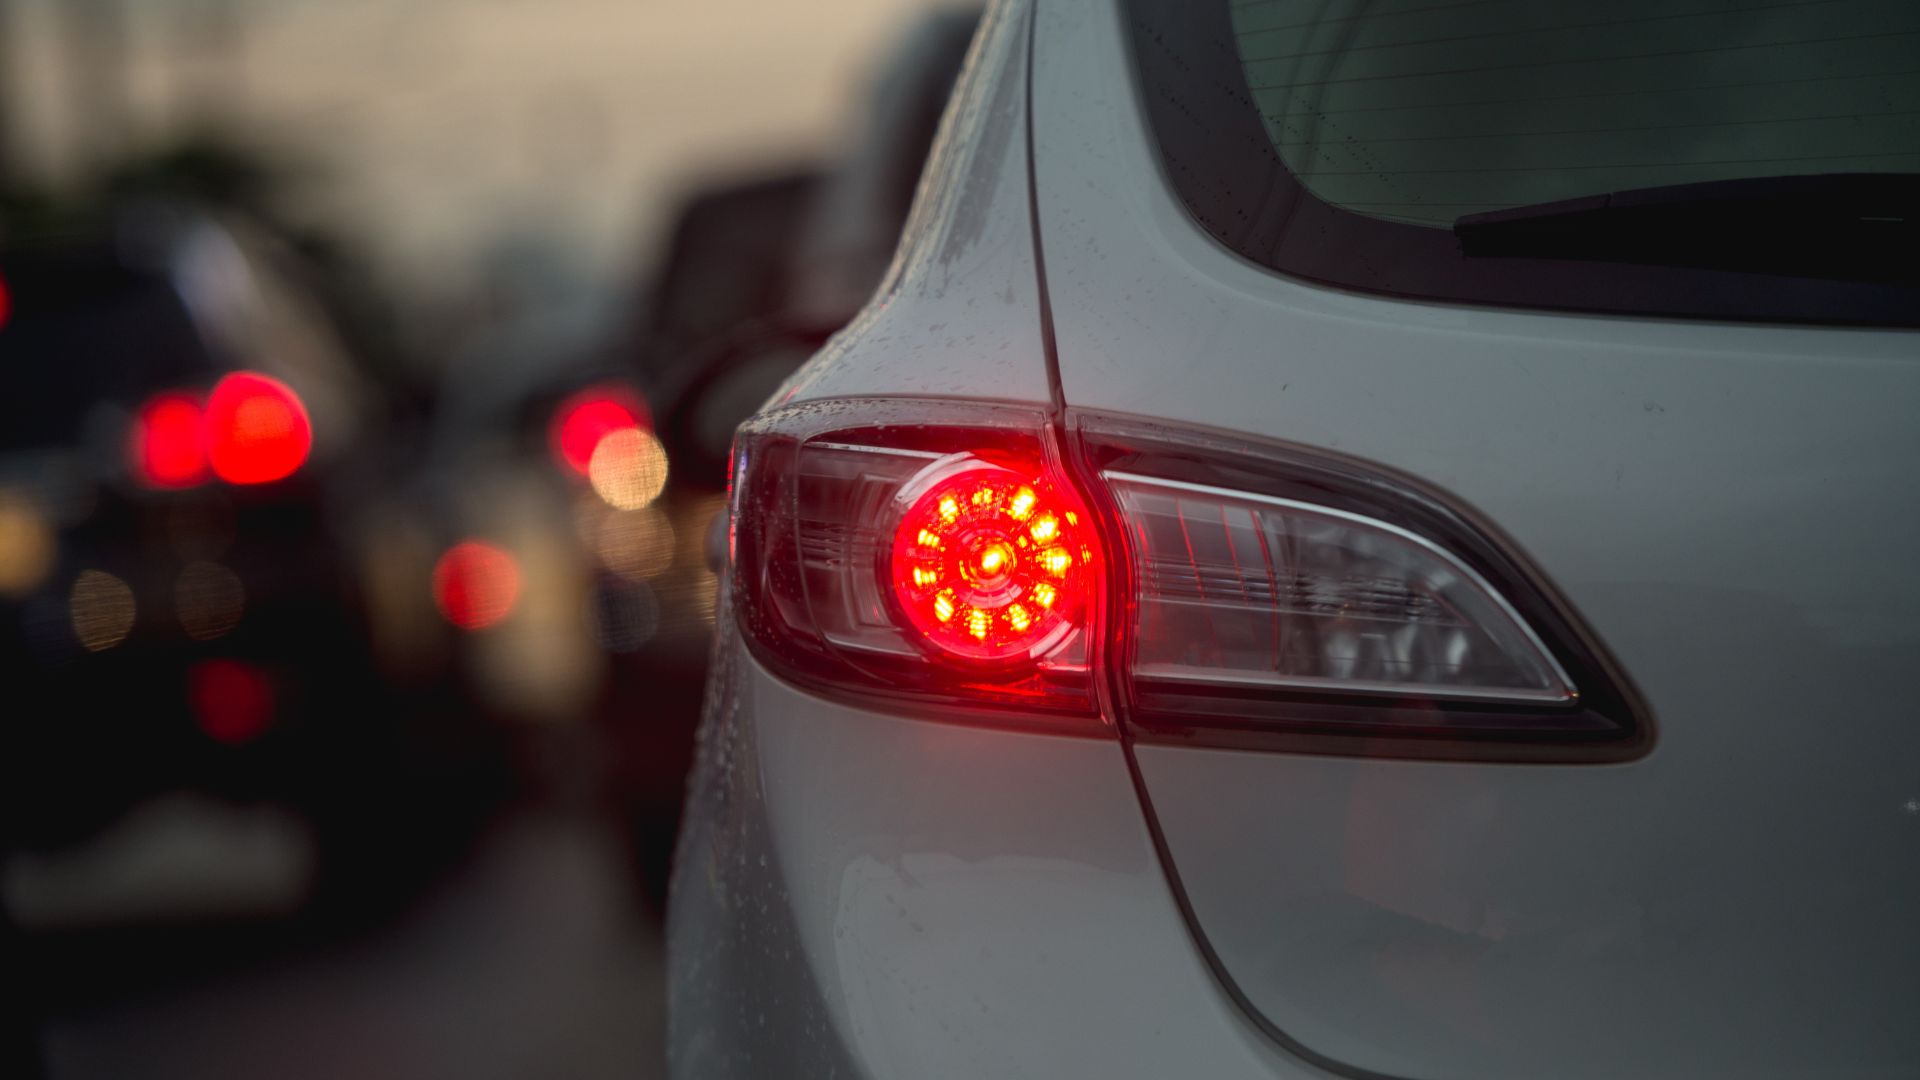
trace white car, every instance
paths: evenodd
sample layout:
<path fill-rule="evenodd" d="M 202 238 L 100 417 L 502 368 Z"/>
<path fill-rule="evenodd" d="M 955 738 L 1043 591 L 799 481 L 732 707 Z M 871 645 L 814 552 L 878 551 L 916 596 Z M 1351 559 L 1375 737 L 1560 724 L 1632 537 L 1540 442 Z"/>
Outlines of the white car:
<path fill-rule="evenodd" d="M 727 597 L 670 912 L 671 1070 L 675 1077 L 1003 1078 L 1854 1078 L 1920 1076 L 1920 262 L 1920 4 L 1847 0 L 1738 9 L 1724 4 L 1240 0 L 1009 0 L 990 11 L 954 99 L 893 273 L 872 304 L 737 435 Z"/>

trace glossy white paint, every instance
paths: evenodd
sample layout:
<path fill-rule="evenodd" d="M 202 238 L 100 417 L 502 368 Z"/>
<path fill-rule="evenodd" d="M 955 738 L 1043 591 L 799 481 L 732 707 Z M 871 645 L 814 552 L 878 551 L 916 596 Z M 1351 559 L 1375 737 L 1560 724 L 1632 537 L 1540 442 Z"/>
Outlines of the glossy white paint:
<path fill-rule="evenodd" d="M 707 770 L 733 812 L 690 827 L 675 886 L 673 935 L 675 1075 L 687 1076 L 858 1076 L 915 1078 L 1068 1077 L 1156 1080 L 1178 1075 L 1276 1080 L 1327 1075 L 1285 1059 L 1225 996 L 1193 946 L 1158 863 L 1117 742 L 990 730 L 853 709 L 796 691 L 737 653 L 725 664 L 720 691 L 735 708 L 710 726 L 708 749 L 729 757 L 727 770 Z"/>
<path fill-rule="evenodd" d="M 877 393 L 1030 402 L 1048 402 L 1050 393 L 1042 348 L 1026 157 L 1025 79 L 1029 17 L 1024 3 L 999 4 L 985 20 L 944 121 L 894 263 L 879 292 L 860 317 L 793 377 L 781 400 L 796 401 Z"/>
<path fill-rule="evenodd" d="M 1339 450 L 1413 473 L 1452 491 L 1510 533 L 1583 613 L 1646 694 L 1660 723 L 1656 752 L 1630 766 L 1544 767 L 1401 763 L 1141 747 L 1140 767 L 1202 929 L 1260 1012 L 1305 1045 L 1349 1065 L 1402 1076 L 1891 1076 L 1920 1069 L 1920 921 L 1911 917 L 1920 887 L 1920 735 L 1909 673 L 1920 646 L 1920 485 L 1920 342 L 1913 333 L 1587 317 L 1400 302 L 1290 282 L 1232 256 L 1193 226 L 1160 177 L 1125 64 L 1116 10 L 1108 0 L 1057 0 L 1039 10 L 1034 95 L 1039 216 L 1067 404 L 1190 421 Z"/>

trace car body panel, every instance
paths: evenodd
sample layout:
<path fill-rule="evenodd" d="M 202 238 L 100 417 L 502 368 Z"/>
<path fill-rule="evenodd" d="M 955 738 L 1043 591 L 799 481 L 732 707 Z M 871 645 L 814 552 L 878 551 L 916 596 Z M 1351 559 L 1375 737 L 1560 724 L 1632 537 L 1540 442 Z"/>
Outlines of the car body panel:
<path fill-rule="evenodd" d="M 1920 737 L 1907 674 L 1920 639 L 1920 580 L 1909 555 L 1920 542 L 1912 463 L 1920 458 L 1920 342 L 1909 332 L 1576 316 L 1408 302 L 1311 286 L 1250 265 L 1205 236 L 1170 192 L 1140 114 L 1116 5 L 1102 0 L 1058 0 L 1037 13 L 1034 104 L 1038 210 L 1065 403 L 1271 437 L 1375 461 L 1435 484 L 1504 530 L 1595 630 L 1651 705 L 1658 735 L 1651 755 L 1623 766 L 1523 766 L 1365 760 L 1140 746 L 1139 768 L 1200 930 L 1259 1014 L 1306 1047 L 1356 1068 L 1403 1076 L 1891 1076 L 1920 1064 L 1920 1030 L 1903 1018 L 1920 993 L 1920 927 L 1909 915 L 1920 881 Z"/>
<path fill-rule="evenodd" d="M 1064 404 L 1322 448 L 1416 476 L 1493 525 L 1570 602 L 1649 705 L 1655 737 L 1646 756 L 1618 764 L 1500 764 L 1287 754 L 1038 735 L 875 711 L 796 690 L 757 666 L 725 616 L 670 912 L 673 1075 L 1436 1076 L 1909 1076 L 1920 1059 L 1920 926 L 1907 915 L 1920 884 L 1920 733 L 1901 677 L 1918 645 L 1920 514 L 1909 473 L 1920 447 L 1920 356 L 1913 333 L 1567 315 L 1409 302 L 1306 285 L 1244 263 L 1197 229 L 1166 184 L 1141 116 L 1113 0 L 996 5 L 981 32 L 890 280 L 864 314 L 793 378 L 776 401 L 891 395 L 1047 402 L 1048 316 Z M 1033 15 L 1033 192 L 1027 190 L 1026 25 Z"/>
<path fill-rule="evenodd" d="M 930 156 L 927 172 L 887 280 L 863 313 L 792 378 L 777 400 L 798 401 L 884 392 L 898 395 L 1045 402 L 1051 399 L 1042 341 L 1026 165 L 1025 72 L 1029 18 L 1025 4 L 999 4 L 985 17 Z"/>
<path fill-rule="evenodd" d="M 672 1074 L 686 1077 L 845 1076 L 940 1078 L 1092 1076 L 1152 1080 L 1189 1073 L 1227 1080 L 1325 1076 L 1277 1052 L 1227 997 L 1194 947 L 1160 867 L 1118 743 L 919 720 L 853 708 L 804 693 L 772 677 L 729 632 L 723 636 L 670 909 L 670 1051 Z"/>

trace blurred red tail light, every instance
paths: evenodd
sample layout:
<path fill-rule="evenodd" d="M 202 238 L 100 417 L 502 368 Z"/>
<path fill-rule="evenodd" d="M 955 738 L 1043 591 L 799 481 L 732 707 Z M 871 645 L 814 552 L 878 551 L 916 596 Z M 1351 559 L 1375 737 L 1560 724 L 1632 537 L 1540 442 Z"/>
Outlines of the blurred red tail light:
<path fill-rule="evenodd" d="M 288 385 L 265 375 L 242 371 L 224 376 L 204 399 L 193 392 L 174 389 L 154 394 L 137 410 L 129 444 L 130 468 L 135 479 L 152 489 L 171 490 L 195 487 L 213 477 L 234 485 L 262 484 L 285 478 L 299 469 L 311 452 L 312 426 L 302 400 Z"/>
<path fill-rule="evenodd" d="M 275 707 L 274 687 L 267 673 L 253 664 L 232 659 L 213 659 L 195 664 L 189 671 L 189 699 L 197 722 L 204 734 L 221 743 L 237 745 L 249 742 L 263 734 L 272 724 Z"/>
<path fill-rule="evenodd" d="M 207 454 L 214 473 L 222 480 L 235 485 L 261 484 L 283 479 L 300 468 L 312 448 L 311 422 L 299 396 L 282 381 L 253 372 L 235 372 L 221 379 L 209 397 L 205 418 Z"/>
<path fill-rule="evenodd" d="M 510 615 L 518 599 L 522 583 L 519 567 L 512 555 L 497 546 L 476 540 L 469 540 L 454 545 L 435 564 L 431 584 L 435 604 L 450 623 L 464 630 L 479 630 L 496 624 Z"/>
<path fill-rule="evenodd" d="M 203 482 L 210 476 L 204 425 L 204 410 L 199 398 L 181 391 L 166 391 L 154 396 L 141 406 L 136 415 L 130 450 L 134 475 L 143 484 L 156 489 L 177 489 L 191 487 Z"/>
<path fill-rule="evenodd" d="M 581 476 L 588 475 L 594 453 L 604 438 L 617 431 L 650 427 L 650 412 L 637 394 L 620 385 L 603 385 L 588 388 L 565 398 L 555 412 L 550 434 L 553 451 L 558 462 Z"/>

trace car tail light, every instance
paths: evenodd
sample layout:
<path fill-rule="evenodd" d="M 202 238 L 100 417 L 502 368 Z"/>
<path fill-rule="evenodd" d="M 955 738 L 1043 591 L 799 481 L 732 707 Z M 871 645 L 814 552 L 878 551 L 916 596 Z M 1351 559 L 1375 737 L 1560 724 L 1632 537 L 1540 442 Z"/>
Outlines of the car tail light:
<path fill-rule="evenodd" d="M 1116 687 L 1135 735 L 1296 750 L 1477 758 L 1610 759 L 1642 753 L 1648 744 L 1644 711 L 1590 633 L 1494 527 L 1416 479 L 1333 453 L 1124 418 L 1075 416 L 1075 448 L 1128 552 L 1123 568 L 1109 580 L 1128 597 L 1112 635 Z"/>
<path fill-rule="evenodd" d="M 241 485 L 268 483 L 291 475 L 305 462 L 312 445 L 312 427 L 304 405 L 298 395 L 283 382 L 261 374 L 243 371 L 226 375 L 215 386 L 208 399 L 204 423 L 208 459 L 215 474 L 226 483 Z"/>
<path fill-rule="evenodd" d="M 180 489 L 202 484 L 209 476 L 203 405 L 197 396 L 181 391 L 166 391 L 151 397 L 137 410 L 130 448 L 131 466 L 135 477 L 146 486 L 159 489 Z"/>
<path fill-rule="evenodd" d="M 788 409 L 749 423 L 736 442 L 733 485 L 736 607 L 760 656 L 788 677 L 809 685 L 952 706 L 1013 705 L 1052 724 L 1099 729 L 1088 658 L 1089 630 L 1097 621 L 1101 565 L 1095 531 L 1058 458 L 1042 412 L 1017 408 L 879 401 L 851 408 Z"/>
<path fill-rule="evenodd" d="M 1091 527 L 1067 498 L 1036 469 L 1020 470 L 961 454 L 939 460 L 918 473 L 894 498 L 891 573 L 895 608 L 926 642 L 942 652 L 968 660 L 992 662 L 1041 658 L 1084 623 L 1092 568 Z"/>
<path fill-rule="evenodd" d="M 1105 473 L 1131 540 L 1138 620 L 1132 669 L 1134 680 L 1200 685 L 1333 689 L 1562 705 L 1576 696 L 1567 678 L 1541 644 L 1479 574 L 1439 547 L 1410 532 L 1371 518 L 1312 504 L 1120 473 Z"/>
<path fill-rule="evenodd" d="M 1121 418 L 1070 415 L 1064 440 L 1043 412 L 1016 407 L 890 400 L 819 403 L 774 411 L 747 424 L 736 443 L 733 481 L 735 606 L 755 654 L 785 676 L 824 690 L 903 697 L 922 707 L 1003 706 L 1002 716 L 1103 732 L 1114 719 L 1135 737 L 1313 751 L 1508 758 L 1627 756 L 1646 746 L 1644 715 L 1591 636 L 1490 527 L 1413 480 L 1334 455 Z"/>

